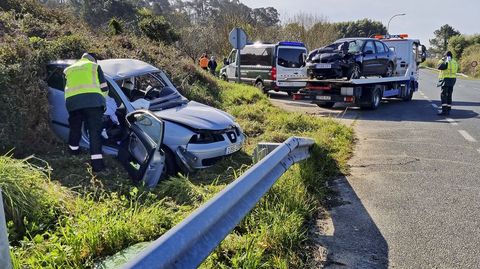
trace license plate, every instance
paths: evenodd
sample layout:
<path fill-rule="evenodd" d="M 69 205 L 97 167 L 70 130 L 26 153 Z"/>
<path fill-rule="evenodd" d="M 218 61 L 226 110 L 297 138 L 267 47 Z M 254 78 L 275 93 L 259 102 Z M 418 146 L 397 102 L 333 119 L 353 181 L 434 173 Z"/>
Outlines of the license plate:
<path fill-rule="evenodd" d="M 331 100 L 331 96 L 316 96 L 316 99 L 319 100 Z"/>
<path fill-rule="evenodd" d="M 278 82 L 278 86 L 285 87 L 303 87 L 307 84 L 304 82 Z"/>
<path fill-rule="evenodd" d="M 234 144 L 232 145 L 227 147 L 226 150 L 226 155 L 231 154 L 235 152 L 240 150 L 242 145 L 240 144 Z"/>
<path fill-rule="evenodd" d="M 333 66 L 331 64 L 321 63 L 317 64 L 316 63 L 316 68 L 319 69 L 329 69 Z"/>

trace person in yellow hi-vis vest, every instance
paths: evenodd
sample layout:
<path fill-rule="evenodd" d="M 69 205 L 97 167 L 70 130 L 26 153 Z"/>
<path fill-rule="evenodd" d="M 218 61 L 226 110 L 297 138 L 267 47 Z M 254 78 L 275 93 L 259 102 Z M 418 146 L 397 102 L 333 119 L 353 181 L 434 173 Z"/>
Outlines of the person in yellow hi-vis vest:
<path fill-rule="evenodd" d="M 79 144 L 81 137 L 82 122 L 85 124 L 89 134 L 92 171 L 99 172 L 105 169 L 102 152 L 102 142 L 101 137 L 102 127 L 102 117 L 105 110 L 106 104 L 105 98 L 108 93 L 108 86 L 103 73 L 94 56 L 85 52 L 81 59 L 64 70 L 66 81 L 65 91 L 66 107 L 69 114 L 69 125 L 70 129 L 69 138 L 69 152 L 74 155 L 80 154 Z"/>
<path fill-rule="evenodd" d="M 453 59 L 451 51 L 447 51 L 442 59 L 438 62 L 438 69 L 440 70 L 439 77 L 439 82 L 437 86 L 442 88 L 441 94 L 441 98 L 442 104 L 441 111 L 439 111 L 438 115 L 446 116 L 450 114 L 451 109 L 452 105 L 452 98 L 453 88 L 456 82 L 456 74 L 458 70 L 458 63 Z"/>

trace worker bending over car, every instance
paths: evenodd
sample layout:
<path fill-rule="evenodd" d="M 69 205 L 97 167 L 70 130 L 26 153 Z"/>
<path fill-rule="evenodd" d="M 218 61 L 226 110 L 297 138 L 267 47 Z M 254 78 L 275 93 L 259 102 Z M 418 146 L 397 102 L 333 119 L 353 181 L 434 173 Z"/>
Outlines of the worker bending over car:
<path fill-rule="evenodd" d="M 101 133 L 103 128 L 102 123 L 102 119 L 106 106 L 106 102 L 105 98 L 108 93 L 108 86 L 103 73 L 94 56 L 85 52 L 81 58 L 74 64 L 66 68 L 64 72 L 66 79 L 65 95 L 66 103 L 66 107 L 69 114 L 68 122 L 70 126 L 69 141 L 69 152 L 75 155 L 80 153 L 79 143 L 81 138 L 81 128 L 84 121 L 89 134 L 90 144 L 91 164 L 93 172 L 99 172 L 105 169 L 102 152 L 102 144 Z"/>

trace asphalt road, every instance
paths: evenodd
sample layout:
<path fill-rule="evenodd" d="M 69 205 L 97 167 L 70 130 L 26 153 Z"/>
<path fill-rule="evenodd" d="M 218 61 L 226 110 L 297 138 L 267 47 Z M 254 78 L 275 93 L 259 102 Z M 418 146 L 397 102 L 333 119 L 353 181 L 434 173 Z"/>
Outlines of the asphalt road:
<path fill-rule="evenodd" d="M 435 106 L 440 105 L 440 90 L 436 86 L 436 74 L 430 71 L 421 71 L 420 88 L 410 103 L 397 100 L 383 101 L 379 109 L 375 111 L 364 111 L 344 106 L 338 106 L 331 110 L 319 108 L 310 104 L 290 101 L 284 95 L 272 94 L 272 101 L 285 109 L 338 118 L 345 123 L 354 126 L 358 140 L 353 157 L 350 161 L 351 175 L 334 181 L 334 186 L 344 203 L 330 210 L 331 219 L 321 220 L 322 230 L 316 239 L 328 252 L 327 268 L 480 268 L 480 81 L 458 80 L 454 90 L 453 110 L 448 118 L 437 116 Z"/>

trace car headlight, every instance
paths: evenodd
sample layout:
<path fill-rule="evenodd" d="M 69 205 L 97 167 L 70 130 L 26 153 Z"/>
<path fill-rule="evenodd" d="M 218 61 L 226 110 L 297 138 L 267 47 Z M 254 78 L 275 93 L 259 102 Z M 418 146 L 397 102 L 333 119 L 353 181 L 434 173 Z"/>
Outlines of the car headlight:
<path fill-rule="evenodd" d="M 235 123 L 235 125 L 237 136 L 241 135 L 242 133 L 243 135 L 243 130 L 239 124 L 237 123 Z"/>

